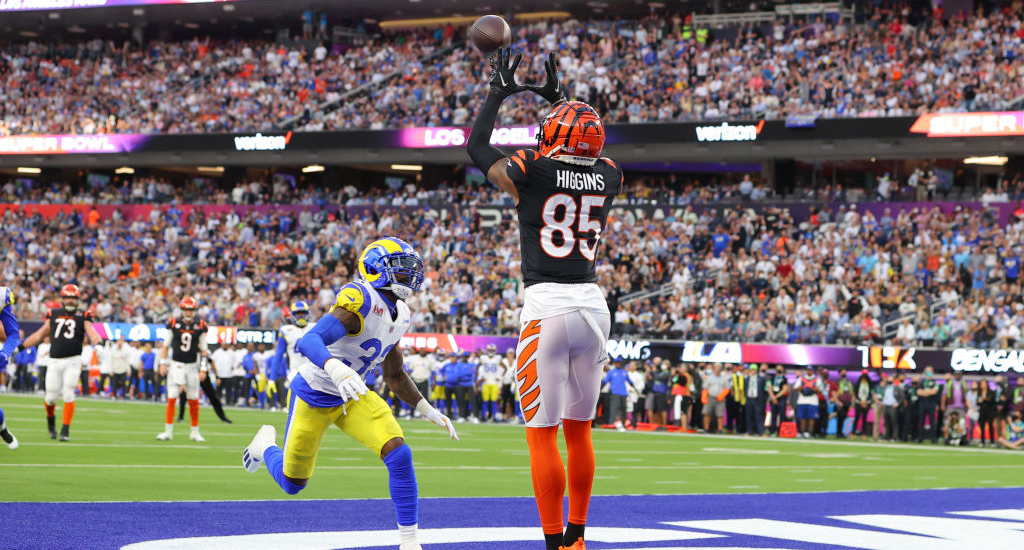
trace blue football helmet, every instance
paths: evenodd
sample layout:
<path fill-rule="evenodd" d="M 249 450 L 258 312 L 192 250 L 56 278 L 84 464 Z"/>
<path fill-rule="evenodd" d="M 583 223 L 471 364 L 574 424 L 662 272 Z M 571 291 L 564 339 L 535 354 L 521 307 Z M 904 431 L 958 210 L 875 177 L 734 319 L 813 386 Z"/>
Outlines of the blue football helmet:
<path fill-rule="evenodd" d="M 358 263 L 359 276 L 374 288 L 380 290 L 390 290 L 400 299 L 404 300 L 420 289 L 424 279 L 424 272 L 422 259 L 412 246 L 399 238 L 383 238 L 370 243 L 360 255 Z"/>
<path fill-rule="evenodd" d="M 492 354 L 496 352 L 496 345 L 492 343 L 493 344 L 488 344 L 486 347 L 487 352 Z"/>
<path fill-rule="evenodd" d="M 295 325 L 299 327 L 304 327 L 308 324 L 309 306 L 305 301 L 297 301 L 290 305 L 289 310 L 290 315 L 292 318 Z"/>

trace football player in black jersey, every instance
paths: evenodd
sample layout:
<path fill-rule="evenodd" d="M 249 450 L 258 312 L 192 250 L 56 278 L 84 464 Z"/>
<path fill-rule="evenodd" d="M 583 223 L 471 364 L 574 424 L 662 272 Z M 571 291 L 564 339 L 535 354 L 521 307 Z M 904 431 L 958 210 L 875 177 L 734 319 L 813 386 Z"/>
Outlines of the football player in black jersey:
<path fill-rule="evenodd" d="M 60 441 L 68 441 L 70 425 L 74 414 L 75 404 L 75 391 L 83 365 L 83 341 L 87 336 L 92 345 L 99 345 L 102 339 L 94 329 L 91 321 L 92 317 L 87 308 L 82 308 L 80 302 L 81 291 L 77 285 L 65 284 L 60 291 L 62 307 L 50 310 L 46 315 L 43 325 L 25 340 L 21 347 L 29 348 L 41 342 L 46 335 L 50 336 L 51 344 L 45 382 L 45 395 L 44 399 L 49 435 L 52 440 L 58 437 L 55 427 L 55 413 L 56 401 L 59 395 L 64 403 L 62 414 L 62 426 L 59 437 Z M 88 393 L 88 387 L 82 387 L 83 394 Z"/>
<path fill-rule="evenodd" d="M 623 176 L 617 163 L 600 156 L 606 138 L 600 116 L 587 104 L 567 99 L 559 81 L 554 53 L 546 62 L 547 81 L 543 87 L 518 85 L 514 76 L 522 55 L 511 58 L 507 47 L 491 58 L 492 74 L 489 93 L 467 140 L 468 154 L 489 180 L 511 195 L 516 205 L 520 229 L 522 265 L 525 288 L 516 366 L 516 380 L 522 411 L 526 421 L 534 488 L 547 550 L 581 550 L 594 472 L 594 455 L 590 430 L 600 390 L 611 318 L 603 292 L 597 284 L 596 265 L 599 242 L 613 198 L 622 190 Z M 520 150 L 509 156 L 489 144 L 500 103 L 509 96 L 529 89 L 553 104 L 553 110 L 540 122 L 537 150 Z M 569 522 L 563 534 L 562 503 L 567 478 L 557 446 L 558 425 L 563 425 L 568 455 Z"/>
<path fill-rule="evenodd" d="M 204 321 L 196 319 L 197 301 L 191 297 L 185 297 L 179 303 L 181 319 L 171 318 L 166 325 L 168 332 L 160 351 L 160 374 L 166 376 L 167 384 L 167 399 L 164 431 L 157 435 L 157 440 L 172 440 L 177 400 L 184 385 L 188 402 L 191 421 L 190 440 L 200 442 L 205 442 L 199 431 L 199 395 L 200 381 L 206 377 L 208 353 L 206 338 L 207 327 Z"/>

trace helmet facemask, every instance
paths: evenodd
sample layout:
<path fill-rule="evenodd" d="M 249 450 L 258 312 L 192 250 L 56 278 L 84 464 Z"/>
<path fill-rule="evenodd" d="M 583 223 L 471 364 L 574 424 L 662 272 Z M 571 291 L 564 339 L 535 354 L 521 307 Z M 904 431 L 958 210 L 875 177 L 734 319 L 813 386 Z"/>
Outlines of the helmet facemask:
<path fill-rule="evenodd" d="M 386 277 L 390 284 L 381 288 L 392 291 L 400 300 L 406 300 L 415 292 L 420 290 L 424 279 L 423 264 L 419 256 L 414 253 L 400 252 L 402 253 L 391 253 L 386 256 L 382 256 L 374 265 L 377 271 Z"/>

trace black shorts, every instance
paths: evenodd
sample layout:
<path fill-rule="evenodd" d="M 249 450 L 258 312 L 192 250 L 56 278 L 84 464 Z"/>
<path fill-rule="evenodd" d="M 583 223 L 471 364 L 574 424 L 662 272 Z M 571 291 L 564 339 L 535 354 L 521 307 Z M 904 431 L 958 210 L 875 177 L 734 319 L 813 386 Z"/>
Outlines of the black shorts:
<path fill-rule="evenodd" d="M 653 411 L 657 413 L 663 412 L 667 412 L 669 408 L 668 394 L 653 394 Z"/>
<path fill-rule="evenodd" d="M 515 396 L 512 384 L 503 384 L 501 388 L 501 403 L 504 404 L 511 405 L 515 400 Z"/>
<path fill-rule="evenodd" d="M 680 407 L 684 414 L 689 414 L 688 410 L 692 407 L 693 401 L 693 396 L 681 396 L 681 403 Z"/>

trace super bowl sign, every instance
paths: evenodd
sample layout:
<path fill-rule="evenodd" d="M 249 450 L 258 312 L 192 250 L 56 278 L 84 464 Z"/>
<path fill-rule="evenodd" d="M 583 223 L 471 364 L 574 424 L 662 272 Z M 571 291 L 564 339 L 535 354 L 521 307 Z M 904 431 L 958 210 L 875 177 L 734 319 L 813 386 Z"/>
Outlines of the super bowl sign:
<path fill-rule="evenodd" d="M 993 136 L 1011 136 L 1024 135 L 1024 111 L 1008 112 L 945 113 L 937 114 L 931 113 L 922 115 L 915 121 L 910 130 L 913 133 L 925 133 L 929 137 L 970 137 Z"/>
<path fill-rule="evenodd" d="M 126 153 L 136 151 L 143 146 L 150 136 L 139 134 L 100 134 L 98 135 L 21 135 L 0 137 L 0 154 L 14 155 L 19 154 L 64 154 L 87 153 L 93 154 L 120 153 Z"/>
<path fill-rule="evenodd" d="M 401 147 L 414 148 L 433 148 L 460 147 L 464 146 L 470 132 L 470 128 L 458 127 L 418 127 L 399 130 L 399 142 Z M 490 139 L 490 144 L 497 146 L 535 146 L 538 127 L 534 126 L 512 126 L 495 128 Z"/>

